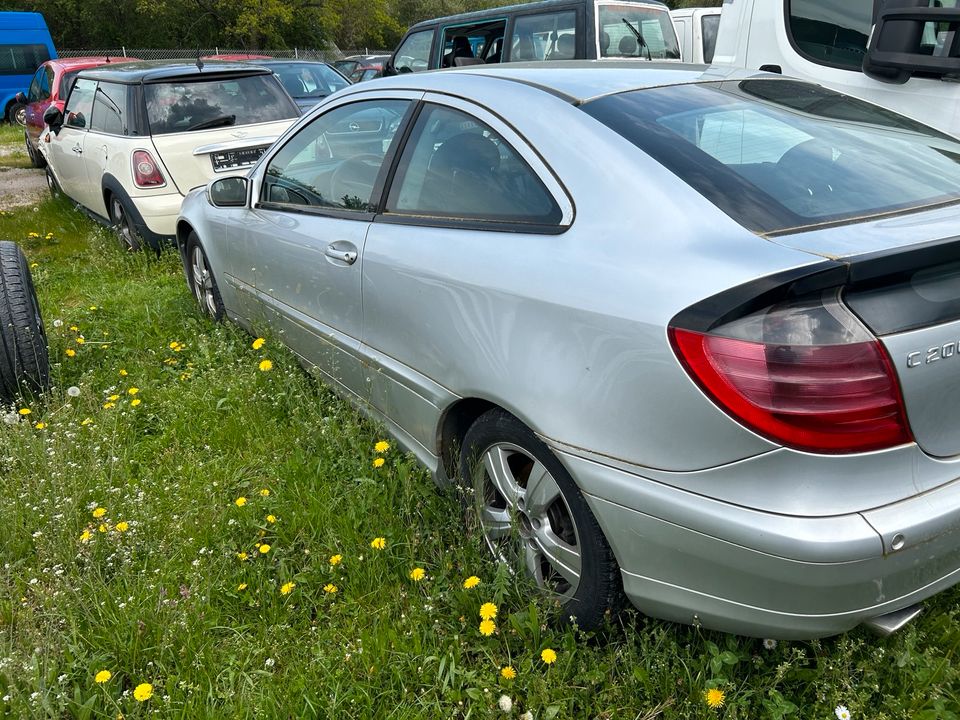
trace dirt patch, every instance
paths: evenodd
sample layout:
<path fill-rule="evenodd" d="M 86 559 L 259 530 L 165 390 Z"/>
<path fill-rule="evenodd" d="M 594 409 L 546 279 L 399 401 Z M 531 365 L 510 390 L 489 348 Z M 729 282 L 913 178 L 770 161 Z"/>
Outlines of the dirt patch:
<path fill-rule="evenodd" d="M 7 210 L 32 205 L 44 199 L 48 191 L 44 171 L 39 169 L 29 168 L 31 169 L 0 167 L 0 210 Z"/>

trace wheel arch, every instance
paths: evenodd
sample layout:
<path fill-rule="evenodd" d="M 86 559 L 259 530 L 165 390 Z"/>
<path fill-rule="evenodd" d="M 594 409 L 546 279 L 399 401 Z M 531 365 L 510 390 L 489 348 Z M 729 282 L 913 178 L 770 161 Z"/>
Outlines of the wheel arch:
<path fill-rule="evenodd" d="M 509 409 L 489 400 L 478 397 L 466 397 L 458 400 L 447 408 L 441 417 L 438 429 L 438 437 L 439 459 L 438 468 L 443 480 L 449 483 L 455 480 L 459 473 L 459 458 L 463 440 L 468 430 L 479 417 L 490 410 L 500 409 L 513 415 Z"/>

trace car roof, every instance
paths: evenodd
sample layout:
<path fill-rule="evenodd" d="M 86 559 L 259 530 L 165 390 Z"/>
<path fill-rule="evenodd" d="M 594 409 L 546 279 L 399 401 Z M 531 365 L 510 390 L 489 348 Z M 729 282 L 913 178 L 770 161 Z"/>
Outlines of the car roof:
<path fill-rule="evenodd" d="M 370 91 L 378 88 L 433 90 L 468 96 L 467 77 L 476 76 L 533 86 L 577 105 L 599 97 L 622 92 L 667 86 L 740 79 L 770 74 L 734 68 L 723 68 L 672 62 L 658 63 L 643 61 L 598 60 L 513 63 L 479 65 L 417 73 L 407 73 L 373 81 L 361 89 L 355 86 L 357 92 Z"/>
<path fill-rule="evenodd" d="M 423 20 L 413 25 L 406 31 L 408 35 L 416 30 L 440 24 L 447 24 L 453 21 L 466 23 L 476 20 L 493 19 L 505 14 L 520 12 L 526 13 L 540 10 L 546 12 L 557 6 L 562 6 L 557 9 L 568 9 L 564 6 L 569 5 L 569 0 L 539 0 L 541 1 L 495 7 L 479 10 Z M 668 9 L 666 4 L 660 0 L 626 0 L 631 5 L 643 5 L 658 6 L 664 10 Z"/>
<path fill-rule="evenodd" d="M 120 65 L 107 65 L 82 71 L 82 75 L 86 78 L 130 84 L 158 82 L 168 79 L 185 78 L 198 79 L 204 76 L 220 76 L 224 74 L 245 75 L 268 74 L 270 70 L 251 62 L 230 62 L 204 61 L 200 70 L 196 61 L 162 61 L 145 61 L 125 63 Z"/>
<path fill-rule="evenodd" d="M 122 56 L 81 56 L 79 57 L 70 57 L 66 58 L 62 57 L 50 60 L 46 64 L 57 67 L 63 70 L 68 71 L 87 68 L 105 64 L 122 64 L 140 61 L 138 58 L 126 58 Z"/>

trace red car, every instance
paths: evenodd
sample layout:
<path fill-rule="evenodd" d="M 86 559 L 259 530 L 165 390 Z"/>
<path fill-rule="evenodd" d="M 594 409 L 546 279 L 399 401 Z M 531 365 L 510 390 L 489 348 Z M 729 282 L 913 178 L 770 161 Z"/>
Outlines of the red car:
<path fill-rule="evenodd" d="M 204 60 L 235 61 L 246 61 L 264 59 L 273 59 L 272 56 L 246 53 L 226 53 L 222 54 L 218 54 L 201 57 Z"/>
<path fill-rule="evenodd" d="M 18 99 L 26 105 L 25 144 L 32 163 L 36 167 L 44 167 L 46 162 L 39 150 L 40 137 L 44 126 L 43 116 L 48 106 L 54 105 L 62 111 L 74 79 L 80 70 L 110 63 L 131 62 L 138 58 L 94 56 L 89 57 L 61 58 L 47 61 L 40 65 L 33 78 L 27 95 Z"/>

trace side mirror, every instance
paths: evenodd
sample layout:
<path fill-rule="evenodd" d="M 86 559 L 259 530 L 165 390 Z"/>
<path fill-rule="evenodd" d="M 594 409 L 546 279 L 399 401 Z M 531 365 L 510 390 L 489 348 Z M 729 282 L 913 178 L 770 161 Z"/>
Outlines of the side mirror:
<path fill-rule="evenodd" d="M 14 99 L 16 103 L 21 104 L 27 104 L 28 100 L 27 96 L 22 92 L 18 92 Z"/>
<path fill-rule="evenodd" d="M 235 176 L 219 179 L 211 182 L 208 186 L 208 198 L 211 204 L 216 207 L 245 207 L 247 198 L 248 182 L 246 177 Z"/>
<path fill-rule="evenodd" d="M 960 10 L 952 7 L 928 7 L 926 2 L 920 3 L 916 0 L 888 0 L 878 12 L 862 67 L 864 73 L 877 80 L 897 84 L 905 83 L 916 73 L 941 77 L 960 74 Z"/>
<path fill-rule="evenodd" d="M 45 111 L 43 115 L 43 120 L 45 124 L 49 126 L 52 131 L 56 134 L 58 134 L 63 124 L 63 114 L 61 110 L 55 106 L 51 105 Z"/>
<path fill-rule="evenodd" d="M 394 66 L 392 57 L 385 62 L 383 67 L 382 74 L 385 77 L 394 76 L 398 74 L 398 73 Z"/>

